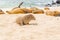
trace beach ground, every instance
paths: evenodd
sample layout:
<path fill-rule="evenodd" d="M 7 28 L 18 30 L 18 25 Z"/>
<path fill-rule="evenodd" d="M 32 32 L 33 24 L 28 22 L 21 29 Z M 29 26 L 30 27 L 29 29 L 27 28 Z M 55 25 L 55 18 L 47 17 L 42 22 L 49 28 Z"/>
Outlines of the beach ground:
<path fill-rule="evenodd" d="M 17 24 L 16 23 L 15 21 L 17 17 L 22 16 L 27 14 L 3 14 L 1 15 L 0 16 L 0 40 L 60 40 L 60 17 L 48 16 L 44 14 L 32 14 L 35 16 L 36 20 L 35 21 L 33 20 L 29 23 L 32 25 L 27 25 L 21 26 Z"/>

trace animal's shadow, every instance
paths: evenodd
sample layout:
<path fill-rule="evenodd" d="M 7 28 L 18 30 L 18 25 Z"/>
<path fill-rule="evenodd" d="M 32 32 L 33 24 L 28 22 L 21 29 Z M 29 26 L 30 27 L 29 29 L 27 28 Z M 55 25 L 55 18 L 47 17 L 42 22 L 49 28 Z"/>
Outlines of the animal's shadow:
<path fill-rule="evenodd" d="M 39 25 L 36 23 L 29 23 L 31 24 L 27 24 L 30 25 Z"/>
<path fill-rule="evenodd" d="M 31 24 L 26 24 L 29 25 L 39 25 L 36 23 L 29 23 Z M 24 25 L 18 25 L 21 26 L 26 26 Z"/>

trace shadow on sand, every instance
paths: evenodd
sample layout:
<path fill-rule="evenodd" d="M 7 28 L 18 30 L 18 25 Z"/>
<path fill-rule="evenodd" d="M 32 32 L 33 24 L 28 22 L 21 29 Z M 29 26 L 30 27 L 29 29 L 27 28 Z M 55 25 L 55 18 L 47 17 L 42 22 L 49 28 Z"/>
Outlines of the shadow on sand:
<path fill-rule="evenodd" d="M 30 23 L 32 24 L 28 24 L 31 25 L 39 25 L 36 23 Z"/>

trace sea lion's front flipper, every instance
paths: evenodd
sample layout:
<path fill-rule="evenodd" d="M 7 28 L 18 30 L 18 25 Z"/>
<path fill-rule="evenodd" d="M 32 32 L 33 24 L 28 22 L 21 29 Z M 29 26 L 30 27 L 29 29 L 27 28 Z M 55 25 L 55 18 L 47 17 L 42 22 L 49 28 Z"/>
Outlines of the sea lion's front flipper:
<path fill-rule="evenodd" d="M 23 3 L 24 2 L 22 2 L 21 2 L 18 7 L 19 9 L 20 7 Z"/>

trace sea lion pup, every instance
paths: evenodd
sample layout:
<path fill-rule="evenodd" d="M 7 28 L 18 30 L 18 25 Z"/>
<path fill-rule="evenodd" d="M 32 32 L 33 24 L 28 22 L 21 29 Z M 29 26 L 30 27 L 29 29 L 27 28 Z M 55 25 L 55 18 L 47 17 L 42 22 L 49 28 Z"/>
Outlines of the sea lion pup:
<path fill-rule="evenodd" d="M 0 10 L 0 14 L 5 14 L 1 9 Z"/>
<path fill-rule="evenodd" d="M 41 10 L 36 10 L 32 12 L 35 14 L 44 14 L 44 11 L 40 9 Z"/>
<path fill-rule="evenodd" d="M 22 8 L 16 8 L 16 9 L 8 11 L 5 11 L 9 14 L 24 14 L 24 11 L 20 9 Z"/>
<path fill-rule="evenodd" d="M 27 15 L 26 15 L 22 17 L 18 17 L 16 20 L 16 23 L 20 25 L 28 25 L 31 20 L 36 20 L 34 16 L 31 14 Z"/>

